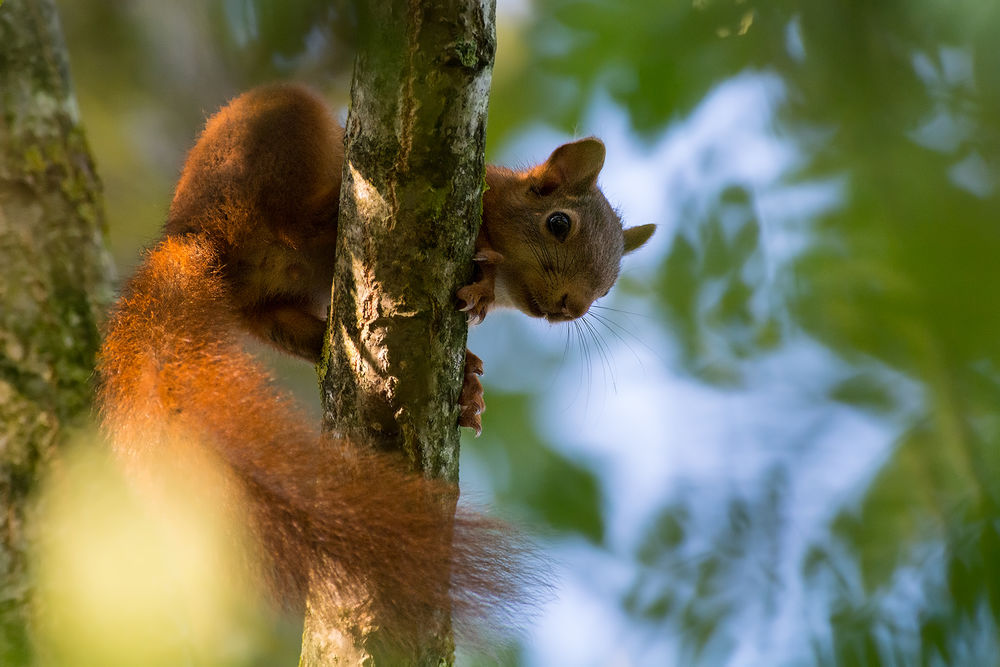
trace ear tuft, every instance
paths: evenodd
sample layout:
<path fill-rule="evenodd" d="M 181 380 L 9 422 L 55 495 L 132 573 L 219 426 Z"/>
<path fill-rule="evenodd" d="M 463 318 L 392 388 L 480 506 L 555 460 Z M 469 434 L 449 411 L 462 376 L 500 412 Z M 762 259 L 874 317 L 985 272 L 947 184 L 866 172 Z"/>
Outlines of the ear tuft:
<path fill-rule="evenodd" d="M 603 166 L 605 157 L 605 148 L 603 143 L 595 137 L 589 137 L 565 144 L 557 148 L 543 164 L 536 167 L 535 175 L 539 182 L 538 191 L 544 194 L 563 189 L 576 192 L 588 190 L 596 185 L 597 178 Z"/>
<path fill-rule="evenodd" d="M 648 224 L 627 228 L 623 230 L 624 238 L 624 254 L 630 253 L 644 245 L 652 236 L 656 228 L 656 224 Z"/>

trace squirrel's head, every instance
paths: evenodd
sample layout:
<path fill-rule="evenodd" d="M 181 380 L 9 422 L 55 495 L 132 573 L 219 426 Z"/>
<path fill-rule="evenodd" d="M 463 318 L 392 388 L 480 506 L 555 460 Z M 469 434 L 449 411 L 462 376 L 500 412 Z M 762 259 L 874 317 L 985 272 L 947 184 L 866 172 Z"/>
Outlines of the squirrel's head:
<path fill-rule="evenodd" d="M 650 224 L 624 229 L 620 217 L 597 186 L 597 180 L 604 163 L 605 147 L 598 138 L 585 138 L 560 146 L 541 164 L 521 174 L 493 200 L 491 216 L 498 215 L 490 224 L 490 240 L 505 259 L 498 267 L 496 289 L 498 303 L 513 306 L 526 313 L 552 322 L 573 320 L 585 314 L 595 300 L 607 294 L 618 277 L 622 256 L 639 248 L 650 238 L 656 227 Z"/>

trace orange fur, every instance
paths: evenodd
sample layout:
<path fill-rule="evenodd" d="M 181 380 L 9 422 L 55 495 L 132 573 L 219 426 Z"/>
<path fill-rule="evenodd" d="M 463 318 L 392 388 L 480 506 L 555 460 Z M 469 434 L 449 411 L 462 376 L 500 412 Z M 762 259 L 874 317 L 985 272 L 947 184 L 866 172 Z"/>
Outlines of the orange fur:
<path fill-rule="evenodd" d="M 143 265 L 131 279 L 111 317 L 100 360 L 102 418 L 120 457 L 141 469 L 184 454 L 176 442 L 196 443 L 231 470 L 236 481 L 233 502 L 265 557 L 267 581 L 282 603 L 299 607 L 313 575 L 321 583 L 332 605 L 346 592 L 351 599 L 364 598 L 367 610 L 403 642 L 436 610 L 452 607 L 459 625 L 473 626 L 511 610 L 511 603 L 524 597 L 523 550 L 502 524 L 475 514 L 459 511 L 452 529 L 441 512 L 453 492 L 448 486 L 404 471 L 386 456 L 352 451 L 346 443 L 323 441 L 287 398 L 273 390 L 267 373 L 241 349 L 237 336 L 239 315 L 234 312 L 218 268 L 216 250 L 201 235 L 167 239 L 149 252 Z M 441 539 L 451 528 L 453 540 Z"/>

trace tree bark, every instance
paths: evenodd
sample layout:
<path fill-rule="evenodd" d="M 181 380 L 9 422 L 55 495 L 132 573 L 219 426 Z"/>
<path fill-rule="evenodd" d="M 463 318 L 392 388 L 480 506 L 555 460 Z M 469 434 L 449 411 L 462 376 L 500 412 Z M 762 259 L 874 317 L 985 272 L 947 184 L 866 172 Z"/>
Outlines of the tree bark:
<path fill-rule="evenodd" d="M 70 86 L 67 57 L 54 3 L 50 0 L 7 0 L 0 9 L 0 292 L 0 508 L 0 626 L 0 664 L 20 664 L 27 659 L 27 605 L 30 587 L 26 574 L 26 543 L 30 533 L 26 505 L 45 465 L 73 427 L 81 426 L 89 414 L 91 389 L 89 382 L 99 341 L 97 321 L 110 296 L 111 262 L 104 245 L 104 224 L 99 187 Z"/>
<path fill-rule="evenodd" d="M 467 329 L 466 315 L 458 311 L 455 291 L 471 279 L 471 256 L 481 217 L 487 100 L 495 46 L 494 0 L 374 0 L 362 4 L 361 35 L 352 88 L 352 104 L 347 126 L 347 148 L 341 197 L 336 266 L 327 352 L 322 369 L 325 428 L 358 446 L 403 452 L 415 470 L 457 484 L 459 437 L 457 423 Z M 310 605 L 304 637 L 303 664 L 356 663 L 387 664 L 400 657 L 382 651 L 376 618 L 369 623 L 343 623 L 344 614 L 324 614 Z M 448 610 L 443 611 L 415 654 L 407 657 L 408 664 L 452 664 L 454 650 Z M 453 513 L 454 502 L 441 511 Z"/>

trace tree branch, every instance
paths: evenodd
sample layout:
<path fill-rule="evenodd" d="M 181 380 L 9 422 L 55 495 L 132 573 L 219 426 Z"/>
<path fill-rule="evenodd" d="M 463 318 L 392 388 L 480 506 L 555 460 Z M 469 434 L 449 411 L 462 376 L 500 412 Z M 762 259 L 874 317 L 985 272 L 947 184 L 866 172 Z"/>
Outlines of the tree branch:
<path fill-rule="evenodd" d="M 457 483 L 459 432 L 457 422 L 467 328 L 466 317 L 456 309 L 455 291 L 470 279 L 472 250 L 481 217 L 487 101 L 495 45 L 493 0 L 375 0 L 362 4 L 360 49 L 355 67 L 340 210 L 335 276 L 326 362 L 322 369 L 325 428 L 357 445 L 404 452 L 413 467 L 427 475 Z M 335 657 L 345 661 L 346 644 L 354 644 L 350 661 L 372 657 L 379 662 L 378 635 L 370 628 L 348 627 L 345 634 L 338 633 L 311 608 L 304 637 L 303 664 L 320 664 Z M 414 664 L 450 664 L 454 657 L 447 610 L 442 610 L 439 627 L 429 628 L 426 644 L 411 659 Z"/>

